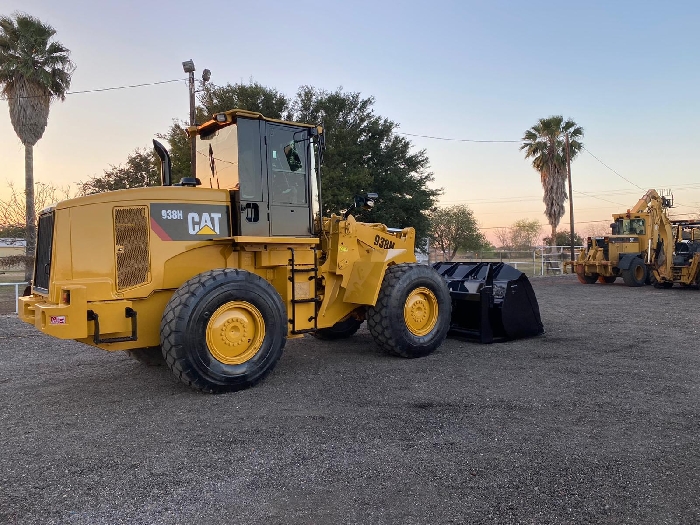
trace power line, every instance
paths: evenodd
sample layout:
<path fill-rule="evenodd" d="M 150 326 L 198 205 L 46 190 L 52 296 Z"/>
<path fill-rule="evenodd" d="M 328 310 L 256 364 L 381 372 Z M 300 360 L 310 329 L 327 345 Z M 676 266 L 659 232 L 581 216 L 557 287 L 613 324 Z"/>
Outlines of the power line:
<path fill-rule="evenodd" d="M 420 138 L 424 138 L 436 140 L 449 141 L 459 142 L 482 143 L 519 143 L 523 141 L 519 140 L 488 140 L 466 139 L 451 138 L 430 136 L 400 132 L 396 132 L 397 134 L 402 135 Z"/>
<path fill-rule="evenodd" d="M 171 80 L 160 81 L 154 82 L 137 84 L 93 89 L 66 92 L 65 95 L 70 95 L 92 93 L 126 89 L 152 86 L 184 81 L 188 79 L 173 79 Z M 44 97 L 46 95 L 31 95 L 27 96 L 21 96 L 16 98 L 24 99 Z"/>
<path fill-rule="evenodd" d="M 586 148 L 583 145 L 582 148 L 583 149 L 596 160 L 619 177 L 643 191 L 644 191 L 644 189 L 618 173 L 618 172 L 606 164 L 597 157 Z"/>

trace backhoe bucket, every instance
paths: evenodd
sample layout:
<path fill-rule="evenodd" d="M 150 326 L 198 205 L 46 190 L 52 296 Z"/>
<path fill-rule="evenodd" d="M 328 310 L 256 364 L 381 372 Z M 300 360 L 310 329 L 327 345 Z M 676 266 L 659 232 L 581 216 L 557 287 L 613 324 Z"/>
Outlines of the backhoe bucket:
<path fill-rule="evenodd" d="M 452 299 L 452 312 L 450 335 L 476 337 L 482 343 L 489 343 L 541 335 L 544 331 L 537 301 L 532 287 L 526 275 L 513 267 L 504 263 L 445 262 L 439 262 L 432 265 L 447 282 Z"/>

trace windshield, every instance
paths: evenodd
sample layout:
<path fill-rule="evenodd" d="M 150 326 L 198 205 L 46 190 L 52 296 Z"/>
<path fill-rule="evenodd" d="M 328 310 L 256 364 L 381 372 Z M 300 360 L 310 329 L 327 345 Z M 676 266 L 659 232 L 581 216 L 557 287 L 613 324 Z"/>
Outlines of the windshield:
<path fill-rule="evenodd" d="M 622 235 L 646 235 L 645 223 L 644 219 L 639 218 L 637 219 L 617 219 L 616 222 L 617 230 L 617 234 Z"/>

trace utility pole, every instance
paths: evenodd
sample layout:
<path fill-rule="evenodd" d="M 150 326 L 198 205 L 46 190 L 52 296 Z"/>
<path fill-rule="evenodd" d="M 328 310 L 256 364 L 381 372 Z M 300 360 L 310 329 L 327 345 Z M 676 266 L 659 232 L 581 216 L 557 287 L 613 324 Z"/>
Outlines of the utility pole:
<path fill-rule="evenodd" d="M 571 178 L 570 153 L 569 132 L 565 132 L 566 160 L 567 164 L 568 186 L 570 209 L 570 257 L 571 261 L 574 261 L 574 234 L 575 236 L 574 227 L 574 214 L 573 203 L 572 182 Z"/>
<path fill-rule="evenodd" d="M 191 59 L 182 63 L 184 72 L 189 74 L 189 92 L 190 126 L 195 126 L 195 78 L 194 80 L 195 65 Z M 192 135 L 190 139 L 191 145 L 191 177 L 196 179 L 196 136 Z"/>

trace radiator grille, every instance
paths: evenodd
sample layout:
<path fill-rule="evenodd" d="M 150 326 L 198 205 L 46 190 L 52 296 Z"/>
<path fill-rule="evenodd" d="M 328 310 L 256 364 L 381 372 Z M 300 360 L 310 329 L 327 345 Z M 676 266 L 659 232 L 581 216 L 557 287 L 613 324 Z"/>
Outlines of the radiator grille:
<path fill-rule="evenodd" d="M 36 252 L 33 287 L 47 294 L 50 280 L 50 276 L 52 249 L 52 244 L 54 225 L 54 212 L 53 211 L 43 214 L 39 218 L 38 224 Z"/>
<path fill-rule="evenodd" d="M 149 234 L 147 208 L 143 207 L 115 208 L 114 215 L 115 242 L 117 273 L 117 290 L 122 290 L 134 287 L 147 282 L 150 264 L 149 255 Z"/>

